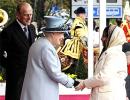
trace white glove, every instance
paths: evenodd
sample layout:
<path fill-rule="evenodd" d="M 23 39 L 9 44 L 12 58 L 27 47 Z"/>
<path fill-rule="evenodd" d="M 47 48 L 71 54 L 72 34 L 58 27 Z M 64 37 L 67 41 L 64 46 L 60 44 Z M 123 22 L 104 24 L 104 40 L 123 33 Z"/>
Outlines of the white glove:
<path fill-rule="evenodd" d="M 72 88 L 74 83 L 74 80 L 73 79 L 68 77 L 68 80 L 66 81 L 68 81 L 65 85 L 65 87 L 70 88 Z"/>

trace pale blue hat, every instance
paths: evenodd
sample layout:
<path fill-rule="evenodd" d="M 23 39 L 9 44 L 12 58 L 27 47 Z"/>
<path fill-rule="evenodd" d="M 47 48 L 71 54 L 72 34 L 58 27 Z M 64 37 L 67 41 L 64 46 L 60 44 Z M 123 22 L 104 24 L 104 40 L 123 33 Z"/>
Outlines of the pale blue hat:
<path fill-rule="evenodd" d="M 45 21 L 46 23 L 45 27 L 43 31 L 46 32 L 66 32 L 67 31 L 64 26 L 64 25 L 66 21 L 66 20 L 60 17 L 54 16 L 44 16 Z"/>

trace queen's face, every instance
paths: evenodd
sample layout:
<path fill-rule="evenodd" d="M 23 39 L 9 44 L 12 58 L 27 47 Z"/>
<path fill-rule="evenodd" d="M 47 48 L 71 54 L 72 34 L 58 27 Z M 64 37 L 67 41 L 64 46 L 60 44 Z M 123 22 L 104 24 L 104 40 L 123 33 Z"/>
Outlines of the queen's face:
<path fill-rule="evenodd" d="M 64 33 L 62 32 L 55 32 L 53 35 L 53 44 L 57 47 L 58 47 L 63 43 L 64 39 Z"/>

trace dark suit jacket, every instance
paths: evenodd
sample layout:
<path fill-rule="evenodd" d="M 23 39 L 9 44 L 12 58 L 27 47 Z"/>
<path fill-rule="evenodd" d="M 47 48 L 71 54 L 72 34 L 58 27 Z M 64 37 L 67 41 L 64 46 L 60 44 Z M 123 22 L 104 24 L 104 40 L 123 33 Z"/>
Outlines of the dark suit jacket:
<path fill-rule="evenodd" d="M 23 81 L 26 69 L 28 54 L 29 48 L 34 41 L 36 36 L 35 34 L 35 30 L 34 26 L 31 25 L 29 26 L 28 27 L 30 35 L 30 39 L 29 40 L 27 39 L 25 34 L 20 26 L 17 22 L 18 21 L 15 21 L 7 27 L 1 32 L 0 37 L 1 44 L 1 48 L 0 48 L 2 53 L 0 53 L 1 55 L 1 59 L 2 66 L 5 66 L 6 70 L 6 85 L 7 83 L 6 90 L 6 100 L 20 100 L 20 97 Z M 2 57 L 3 59 L 2 55 L 3 51 L 6 51 L 7 53 L 7 58 L 3 60 Z"/>

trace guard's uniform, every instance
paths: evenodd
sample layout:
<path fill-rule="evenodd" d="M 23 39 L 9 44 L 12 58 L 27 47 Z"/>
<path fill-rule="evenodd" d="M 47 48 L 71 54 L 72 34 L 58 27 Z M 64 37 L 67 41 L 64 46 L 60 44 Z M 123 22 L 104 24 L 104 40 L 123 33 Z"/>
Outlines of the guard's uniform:
<path fill-rule="evenodd" d="M 127 41 L 130 42 L 130 23 L 126 22 L 124 22 L 124 24 L 123 22 L 121 26 L 124 31 Z"/>
<path fill-rule="evenodd" d="M 67 43 L 63 48 L 64 48 L 63 52 L 64 54 L 76 59 L 79 59 L 82 47 L 82 46 L 86 46 L 87 39 L 87 35 L 88 31 L 85 21 L 81 18 L 80 17 L 76 17 L 72 25 L 72 27 L 70 31 L 72 39 L 68 42 Z"/>
<path fill-rule="evenodd" d="M 72 25 L 72 27 L 70 31 L 72 38 L 73 36 L 80 37 L 86 36 L 87 38 L 88 33 L 87 35 L 88 31 L 86 24 L 86 23 L 82 18 L 78 17 L 76 17 Z"/>
<path fill-rule="evenodd" d="M 81 57 L 80 55 L 83 54 L 82 50 L 83 52 L 84 48 L 87 48 L 87 43 L 88 31 L 86 23 L 84 17 L 85 19 L 85 12 L 86 14 L 85 8 L 81 7 L 79 7 L 73 12 L 77 15 L 76 16 L 75 20 L 74 20 L 70 30 L 70 33 L 71 39 L 67 39 L 65 42 L 65 45 L 60 49 L 58 53 L 59 53 L 59 56 L 61 60 L 62 67 L 62 71 L 66 71 L 70 73 L 70 74 L 75 73 L 76 73 L 77 68 L 75 67 L 79 66 L 78 63 Z M 87 55 L 86 51 L 84 54 L 85 55 Z M 84 60 L 84 55 L 83 58 Z M 70 72 L 69 70 L 70 68 Z M 73 67 L 70 67 L 71 66 Z"/>
<path fill-rule="evenodd" d="M 62 70 L 65 70 L 69 68 L 73 62 L 72 58 L 73 59 L 74 59 L 78 60 L 80 57 L 80 55 L 82 51 L 85 46 L 87 47 L 87 37 L 88 31 L 87 26 L 85 22 L 82 18 L 78 17 L 76 17 L 73 23 L 70 31 L 71 35 L 71 39 L 64 45 L 60 51 L 60 53 L 67 56 L 67 57 L 62 56 L 67 59 L 66 61 L 69 61 L 70 61 L 70 65 L 69 63 L 63 65 L 63 64 L 65 61 L 63 61 L 62 64 L 62 68 L 63 66 Z M 69 59 L 67 58 L 70 57 L 71 60 L 67 60 Z"/>

